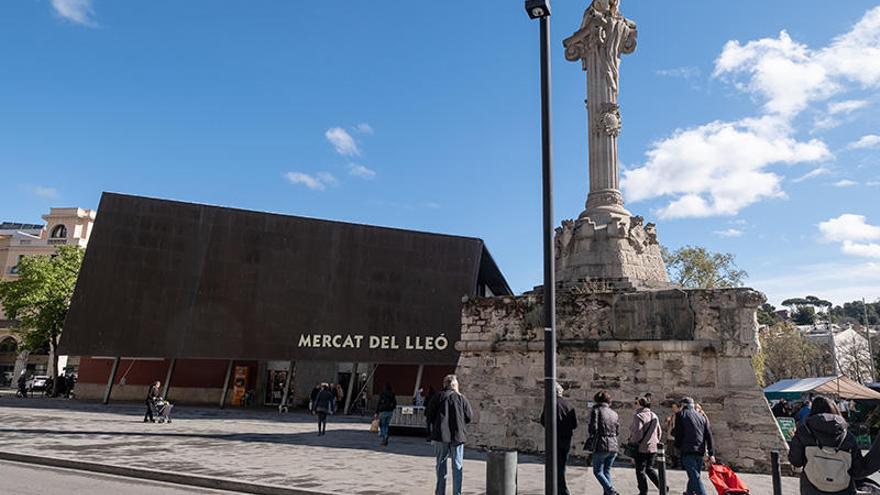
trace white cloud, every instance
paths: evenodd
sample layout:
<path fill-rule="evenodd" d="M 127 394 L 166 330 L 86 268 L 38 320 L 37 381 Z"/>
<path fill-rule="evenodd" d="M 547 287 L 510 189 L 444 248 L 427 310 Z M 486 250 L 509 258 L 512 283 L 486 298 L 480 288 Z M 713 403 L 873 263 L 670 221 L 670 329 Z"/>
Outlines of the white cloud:
<path fill-rule="evenodd" d="M 827 99 L 850 89 L 854 85 L 869 89 L 880 85 L 880 7 L 874 7 L 866 12 L 860 21 L 848 32 L 836 38 L 828 45 L 817 50 L 811 49 L 804 44 L 794 41 L 786 31 L 781 31 L 778 38 L 766 38 L 742 44 L 738 41 L 729 41 L 716 61 L 714 76 L 747 76 L 745 81 L 735 79 L 738 87 L 766 100 L 763 108 L 768 112 L 788 116 L 792 116 L 804 110 L 810 103 Z M 854 110 L 853 103 L 835 107 L 839 111 Z"/>
<path fill-rule="evenodd" d="M 372 135 L 374 134 L 374 129 L 367 123 L 360 123 L 355 126 L 354 130 L 359 133 L 363 134 Z"/>
<path fill-rule="evenodd" d="M 334 186 L 338 184 L 338 180 L 334 176 L 328 172 L 318 172 L 316 175 L 317 179 L 322 183 L 329 186 Z"/>
<path fill-rule="evenodd" d="M 767 115 L 766 117 L 730 122 L 717 121 L 694 128 L 678 131 L 670 137 L 655 143 L 647 153 L 647 162 L 639 168 L 623 171 L 622 187 L 628 200 L 635 201 L 671 195 L 673 200 L 656 212 L 662 218 L 705 217 L 717 215 L 735 215 L 744 207 L 764 199 L 785 196 L 780 186 L 782 177 L 766 169 L 769 165 L 780 163 L 790 164 L 830 159 L 831 154 L 826 145 L 818 140 L 798 141 L 791 136 L 792 131 L 786 120 Z"/>
<path fill-rule="evenodd" d="M 337 153 L 344 156 L 359 156 L 361 153 L 353 137 L 344 129 L 340 127 L 334 127 L 326 131 L 325 134 L 326 139 L 332 144 Z"/>
<path fill-rule="evenodd" d="M 874 180 L 866 182 L 866 185 L 872 187 L 880 186 L 880 180 Z"/>
<path fill-rule="evenodd" d="M 880 243 L 873 241 L 880 241 L 880 227 L 868 224 L 864 215 L 844 214 L 823 222 L 818 225 L 824 241 L 841 243 L 841 252 L 848 255 L 861 257 L 880 258 Z"/>
<path fill-rule="evenodd" d="M 850 187 L 858 185 L 858 183 L 854 181 L 847 179 L 843 179 L 838 181 L 833 184 L 835 187 L 842 188 Z"/>
<path fill-rule="evenodd" d="M 349 174 L 353 176 L 358 177 L 365 179 L 372 179 L 378 174 L 373 170 L 363 165 L 357 164 L 349 164 L 348 168 L 349 170 Z"/>
<path fill-rule="evenodd" d="M 813 178 L 823 175 L 831 174 L 831 169 L 824 167 L 818 167 L 807 173 L 792 180 L 792 182 L 798 183 Z"/>
<path fill-rule="evenodd" d="M 94 13 L 92 5 L 92 0 L 51 0 L 51 5 L 57 14 L 64 18 L 74 23 L 86 26 L 93 27 L 97 25 L 93 17 Z"/>
<path fill-rule="evenodd" d="M 880 243 L 857 243 L 850 241 L 844 241 L 841 247 L 842 252 L 854 256 L 876 258 L 880 258 Z"/>
<path fill-rule="evenodd" d="M 674 77 L 688 79 L 699 77 L 701 75 L 701 71 L 698 67 L 692 66 L 682 66 L 684 67 L 679 67 L 667 69 L 660 69 L 655 71 L 656 75 L 667 77 Z"/>
<path fill-rule="evenodd" d="M 424 205 L 426 208 L 433 209 L 437 209 L 441 208 L 441 206 L 438 202 L 428 201 L 430 202 L 425 202 Z"/>
<path fill-rule="evenodd" d="M 765 110 L 771 113 L 793 115 L 803 110 L 811 100 L 830 97 L 837 89 L 826 68 L 815 60 L 815 56 L 806 45 L 793 41 L 786 31 L 781 31 L 778 38 L 766 38 L 742 44 L 738 41 L 729 41 L 716 61 L 714 76 L 733 75 L 744 73 L 749 75 L 749 81 L 739 83 L 739 87 L 757 96 L 766 98 Z"/>
<path fill-rule="evenodd" d="M 828 113 L 832 115 L 845 114 L 851 113 L 866 106 L 868 102 L 864 100 L 844 100 L 846 101 L 834 102 L 829 103 L 828 108 Z"/>
<path fill-rule="evenodd" d="M 34 195 L 42 198 L 49 199 L 56 199 L 60 197 L 60 195 L 57 189 L 52 187 L 34 186 L 29 188 L 30 192 Z"/>
<path fill-rule="evenodd" d="M 327 186 L 332 186 L 337 184 L 338 182 L 334 176 L 326 172 L 319 172 L 314 175 L 312 175 L 300 172 L 287 172 L 284 176 L 290 183 L 298 185 L 303 185 L 308 188 L 313 190 L 320 191 L 326 190 Z"/>
<path fill-rule="evenodd" d="M 860 109 L 868 105 L 868 102 L 864 100 L 844 100 L 846 101 L 833 102 L 829 103 L 826 112 L 816 118 L 814 126 L 816 130 L 825 130 L 834 128 L 840 125 L 842 122 L 839 116 L 847 116 Z"/>
<path fill-rule="evenodd" d="M 869 134 L 862 137 L 858 140 L 848 144 L 846 149 L 868 149 L 878 147 L 880 147 L 880 135 Z"/>
<path fill-rule="evenodd" d="M 818 227 L 822 235 L 823 240 L 831 242 L 843 242 L 847 241 L 858 242 L 880 240 L 880 227 L 868 224 L 865 216 L 854 214 L 843 214 L 839 216 L 820 223 Z"/>
<path fill-rule="evenodd" d="M 739 237 L 744 235 L 744 231 L 737 229 L 733 228 L 729 228 L 729 229 L 713 231 L 713 234 L 723 237 L 733 238 L 734 237 Z"/>

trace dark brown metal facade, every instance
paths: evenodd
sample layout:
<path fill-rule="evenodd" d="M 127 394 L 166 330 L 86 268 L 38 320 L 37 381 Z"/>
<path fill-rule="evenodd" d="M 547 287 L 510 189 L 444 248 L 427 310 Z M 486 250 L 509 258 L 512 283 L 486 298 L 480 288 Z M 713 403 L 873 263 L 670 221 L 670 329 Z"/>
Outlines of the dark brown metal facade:
<path fill-rule="evenodd" d="M 184 358 L 290 359 L 441 364 L 456 362 L 454 346 L 460 335 L 461 297 L 474 295 L 485 285 L 497 296 L 511 291 L 481 240 L 130 196 L 104 193 L 61 340 L 61 352 L 72 355 Z"/>

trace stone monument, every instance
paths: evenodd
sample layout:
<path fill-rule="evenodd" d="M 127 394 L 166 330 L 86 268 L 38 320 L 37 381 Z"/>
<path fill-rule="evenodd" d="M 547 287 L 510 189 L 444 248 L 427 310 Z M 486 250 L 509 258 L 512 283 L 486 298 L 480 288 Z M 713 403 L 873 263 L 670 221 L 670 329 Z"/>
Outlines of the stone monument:
<path fill-rule="evenodd" d="M 634 53 L 637 42 L 637 28 L 634 22 L 621 15 L 618 0 L 596 0 L 586 9 L 580 28 L 564 42 L 566 60 L 580 61 L 587 75 L 587 114 L 589 193 L 584 210 L 575 221 L 566 220 L 556 233 L 556 256 L 557 280 L 564 286 L 588 282 L 593 284 L 600 283 L 616 290 L 666 287 L 668 283 L 654 224 L 644 224 L 643 217 L 631 215 L 625 208 L 619 185 L 618 139 L 621 132 L 622 120 L 618 101 L 621 55 Z"/>
<path fill-rule="evenodd" d="M 684 395 L 699 401 L 711 420 L 719 459 L 741 470 L 768 472 L 770 450 L 786 450 L 786 445 L 757 381 L 751 360 L 758 348 L 756 310 L 765 300 L 763 294 L 747 288 L 712 290 L 683 290 L 668 283 L 654 226 L 625 210 L 619 188 L 617 141 L 622 126 L 618 101 L 620 55 L 634 52 L 636 45 L 636 24 L 620 15 L 618 0 L 594 0 L 586 11 L 580 29 L 564 42 L 567 60 L 580 60 L 587 72 L 590 191 L 583 214 L 556 230 L 557 278 L 561 283 L 557 303 L 558 380 L 565 388 L 581 419 L 588 415 L 587 404 L 598 390 L 608 390 L 623 421 L 630 417 L 632 400 L 650 391 L 654 398 L 653 410 L 663 419 Z M 463 388 L 478 416 L 469 429 L 469 445 L 476 447 L 512 449 L 527 452 L 543 451 L 543 430 L 537 420 L 543 399 L 543 300 L 539 291 L 522 295 L 471 299 L 463 302 L 461 340 L 455 344 L 460 354 L 457 370 Z M 581 456 L 586 433 L 579 428 L 572 453 Z"/>

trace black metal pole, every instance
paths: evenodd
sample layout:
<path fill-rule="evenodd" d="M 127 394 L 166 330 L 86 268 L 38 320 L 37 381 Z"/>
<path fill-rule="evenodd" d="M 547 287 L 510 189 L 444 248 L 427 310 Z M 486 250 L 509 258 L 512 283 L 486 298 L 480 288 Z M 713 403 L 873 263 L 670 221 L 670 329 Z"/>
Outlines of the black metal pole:
<path fill-rule="evenodd" d="M 557 495 L 557 490 L 556 383 L 555 261 L 554 244 L 553 239 L 554 227 L 552 197 L 551 111 L 550 34 L 549 15 L 540 18 L 541 100 L 543 201 L 544 290 L 544 315 L 545 361 L 544 365 L 545 419 L 545 495 Z"/>
<path fill-rule="evenodd" d="M 780 456 L 780 452 L 775 450 L 771 451 L 771 455 L 772 485 L 773 495 L 782 495 L 781 476 L 781 469 L 779 460 Z"/>
<path fill-rule="evenodd" d="M 666 460 L 665 445 L 659 442 L 657 455 L 655 459 L 658 465 L 659 495 L 667 495 L 667 485 Z"/>

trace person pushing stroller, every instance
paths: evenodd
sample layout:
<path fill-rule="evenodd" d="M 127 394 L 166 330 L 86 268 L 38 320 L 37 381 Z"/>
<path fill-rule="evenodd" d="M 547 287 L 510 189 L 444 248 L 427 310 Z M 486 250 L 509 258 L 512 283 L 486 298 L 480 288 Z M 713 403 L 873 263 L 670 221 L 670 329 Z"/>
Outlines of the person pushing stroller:
<path fill-rule="evenodd" d="M 171 423 L 170 413 L 173 406 L 170 402 L 166 401 L 161 395 L 161 382 L 157 380 L 150 388 L 147 396 L 145 400 L 146 406 L 146 411 L 143 422 L 151 422 L 155 423 L 158 416 L 158 423 Z"/>

